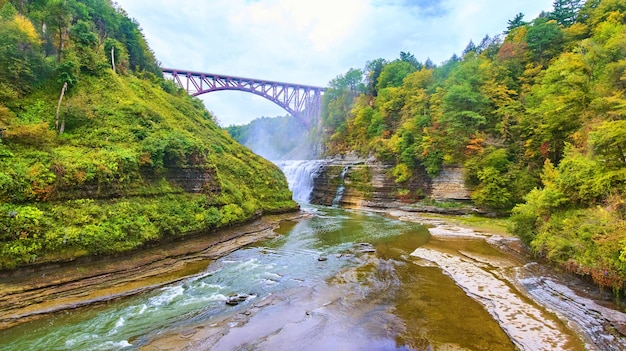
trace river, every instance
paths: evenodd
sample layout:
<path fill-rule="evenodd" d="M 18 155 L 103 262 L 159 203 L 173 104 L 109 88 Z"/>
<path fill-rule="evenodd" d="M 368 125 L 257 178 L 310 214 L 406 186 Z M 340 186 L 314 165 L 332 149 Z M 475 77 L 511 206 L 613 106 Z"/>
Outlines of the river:
<path fill-rule="evenodd" d="M 493 236 L 400 212 L 388 214 L 305 205 L 302 210 L 310 214 L 298 220 L 282 222 L 275 238 L 249 245 L 213 261 L 202 271 L 167 286 L 141 294 L 90 307 L 64 311 L 0 331 L 0 350 L 397 350 L 572 350 L 601 349 L 567 322 L 567 318 L 532 300 L 533 295 L 516 286 L 515 279 L 528 262 L 504 253 L 487 242 Z M 292 189 L 304 201 L 307 193 Z M 532 274 L 526 277 L 530 285 L 537 276 Z"/>

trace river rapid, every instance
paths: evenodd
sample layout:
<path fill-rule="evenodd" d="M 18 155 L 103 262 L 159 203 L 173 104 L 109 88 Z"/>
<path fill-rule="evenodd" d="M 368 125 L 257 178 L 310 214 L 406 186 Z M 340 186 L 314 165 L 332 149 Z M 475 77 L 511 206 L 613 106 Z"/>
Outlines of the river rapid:
<path fill-rule="evenodd" d="M 521 256 L 503 252 L 498 246 L 510 246 L 516 240 L 448 224 L 445 219 L 434 219 L 403 211 L 377 212 L 305 205 L 307 195 L 291 181 L 292 190 L 298 195 L 306 215 L 294 220 L 283 221 L 274 231 L 274 237 L 248 245 L 210 261 L 200 270 L 175 282 L 137 295 L 83 308 L 62 311 L 0 331 L 0 350 L 387 350 L 626 350 L 624 337 L 615 331 L 626 318 L 607 301 L 602 304 L 571 289 Z M 311 175 L 301 171 L 306 183 Z M 589 320 L 598 320 L 597 325 L 589 325 Z M 314 171 L 315 165 L 302 163 Z"/>

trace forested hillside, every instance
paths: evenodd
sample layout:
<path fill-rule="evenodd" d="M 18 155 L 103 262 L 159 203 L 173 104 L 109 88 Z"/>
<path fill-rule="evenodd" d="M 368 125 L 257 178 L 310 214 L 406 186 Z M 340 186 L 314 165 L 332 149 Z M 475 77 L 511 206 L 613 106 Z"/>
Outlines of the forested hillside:
<path fill-rule="evenodd" d="M 512 214 L 512 232 L 521 237 L 537 255 L 546 257 L 571 271 L 591 276 L 599 284 L 623 290 L 626 279 L 626 55 L 626 0 L 555 0 L 553 10 L 526 22 L 522 13 L 510 20 L 503 35 L 492 38 L 487 36 L 478 44 L 471 42 L 460 56 L 454 56 L 440 65 L 418 62 L 412 54 L 404 52 L 394 61 L 378 59 L 367 62 L 364 69 L 353 69 L 333 80 L 325 95 L 323 120 L 327 131 L 326 152 L 331 155 L 353 150 L 364 156 L 370 154 L 395 164 L 392 174 L 398 184 L 408 184 L 416 171 L 423 168 L 433 177 L 446 165 L 464 166 L 466 184 L 472 188 L 474 202 L 479 206 Z"/>
<path fill-rule="evenodd" d="M 0 269 L 47 261 L 73 259 L 77 256 L 111 254 L 132 250 L 152 241 L 168 240 L 241 222 L 265 212 L 282 211 L 296 208 L 284 177 L 278 168 L 232 140 L 214 121 L 201 102 L 163 79 L 158 65 L 137 24 L 109 0 L 60 0 L 0 1 Z"/>

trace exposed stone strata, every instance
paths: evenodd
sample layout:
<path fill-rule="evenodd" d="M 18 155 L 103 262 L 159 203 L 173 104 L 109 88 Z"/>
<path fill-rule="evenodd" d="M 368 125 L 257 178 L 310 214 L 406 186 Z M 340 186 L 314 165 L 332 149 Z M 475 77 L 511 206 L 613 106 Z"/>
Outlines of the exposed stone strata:
<path fill-rule="evenodd" d="M 465 186 L 463 172 L 462 168 L 451 167 L 442 169 L 438 176 L 432 179 L 431 197 L 438 200 L 470 200 L 470 192 Z"/>
<path fill-rule="evenodd" d="M 106 183 L 95 180 L 87 181 L 81 184 L 68 184 L 63 181 L 62 175 L 56 175 L 59 180 L 48 196 L 47 200 L 72 200 L 85 198 L 94 199 L 109 199 L 142 194 L 142 188 L 165 179 L 180 190 L 169 191 L 169 193 L 180 193 L 184 192 L 193 193 L 218 194 L 222 191 L 214 168 L 199 166 L 190 166 L 188 167 L 168 167 L 162 172 L 156 172 L 146 167 L 136 174 L 136 179 L 122 181 L 118 179 L 109 179 Z M 166 193 L 154 194 L 149 195 L 166 195 Z"/>
<path fill-rule="evenodd" d="M 339 205 L 343 207 L 355 208 L 368 207 L 379 207 L 386 208 L 390 206 L 395 207 L 403 204 L 415 202 L 426 197 L 430 197 L 439 200 L 470 200 L 470 191 L 464 186 L 462 168 L 444 168 L 438 177 L 431 179 L 423 168 L 413 172 L 413 177 L 409 182 L 401 184 L 396 183 L 390 173 L 393 164 L 379 162 L 374 160 L 350 159 L 339 159 L 330 161 L 324 165 L 314 179 L 314 187 L 311 197 L 311 203 L 321 205 L 331 205 L 339 187 L 343 182 L 345 189 Z M 342 180 L 341 173 L 345 167 L 349 167 Z"/>
<path fill-rule="evenodd" d="M 330 206 L 341 183 L 341 173 L 346 166 L 353 167 L 357 165 L 341 160 L 332 160 L 321 167 L 318 173 L 314 175 L 314 183 L 313 190 L 310 196 L 310 201 L 312 204 L 325 205 Z"/>
<path fill-rule="evenodd" d="M 185 192 L 194 193 L 202 193 L 219 194 L 221 190 L 219 182 L 217 180 L 215 168 L 206 168 L 190 167 L 188 168 L 168 168 L 166 175 L 166 179 L 172 183 L 182 188 Z"/>

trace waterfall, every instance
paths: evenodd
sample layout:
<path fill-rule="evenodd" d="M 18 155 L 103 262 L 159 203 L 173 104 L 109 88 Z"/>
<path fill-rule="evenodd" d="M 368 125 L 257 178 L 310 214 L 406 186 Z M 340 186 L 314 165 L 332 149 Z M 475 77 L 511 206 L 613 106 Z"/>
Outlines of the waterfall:
<path fill-rule="evenodd" d="M 314 177 L 320 169 L 327 161 L 323 160 L 293 160 L 291 161 L 274 161 L 277 166 L 282 170 L 286 177 L 289 185 L 289 189 L 293 192 L 293 199 L 299 202 L 308 203 L 313 189 L 313 185 Z"/>
<path fill-rule="evenodd" d="M 339 207 L 341 199 L 342 199 L 344 190 L 345 190 L 345 186 L 344 182 L 345 176 L 349 168 L 349 166 L 345 166 L 340 175 L 340 185 L 337 190 L 334 198 L 332 202 L 332 207 Z"/>

